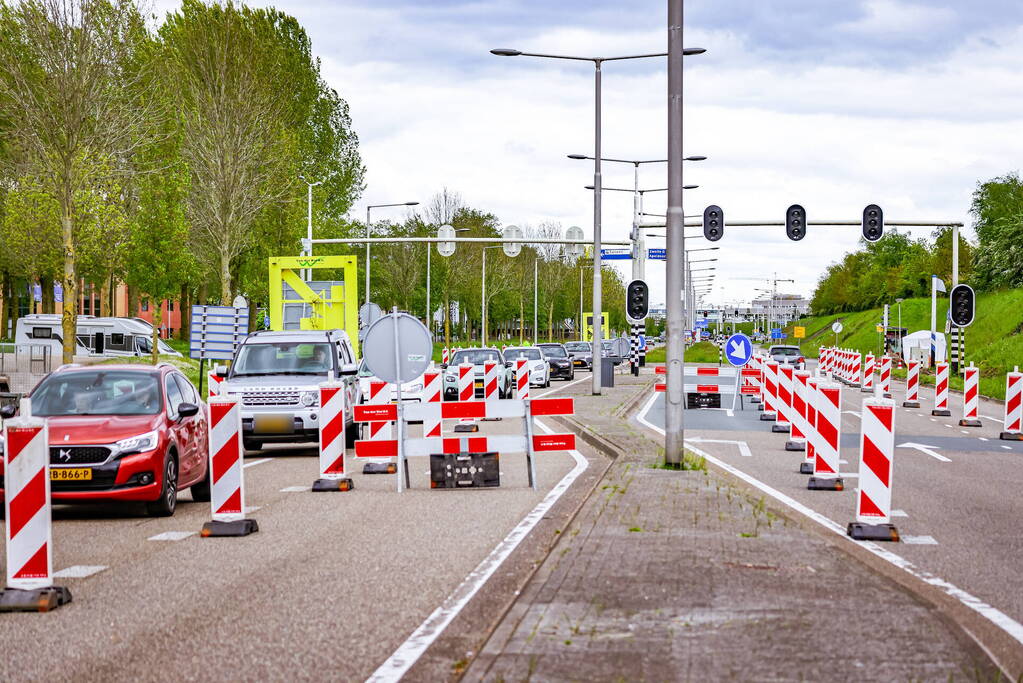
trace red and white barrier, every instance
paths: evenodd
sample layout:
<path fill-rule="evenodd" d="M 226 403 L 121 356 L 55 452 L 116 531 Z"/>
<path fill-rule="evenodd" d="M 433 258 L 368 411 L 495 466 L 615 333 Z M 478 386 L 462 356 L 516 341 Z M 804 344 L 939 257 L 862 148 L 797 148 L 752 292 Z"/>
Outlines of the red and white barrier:
<path fill-rule="evenodd" d="M 207 400 L 212 397 L 220 395 L 220 386 L 223 379 L 217 375 L 215 370 L 208 371 L 207 380 Z"/>
<path fill-rule="evenodd" d="M 818 368 L 819 372 L 827 372 L 827 352 L 829 350 L 825 347 L 819 347 L 818 352 Z"/>
<path fill-rule="evenodd" d="M 948 407 L 949 365 L 947 362 L 938 362 L 935 367 L 936 371 L 935 388 L 935 406 L 932 411 L 932 415 L 937 416 L 950 416 L 951 413 Z"/>
<path fill-rule="evenodd" d="M 6 420 L 4 426 L 4 471 L 6 530 L 6 563 L 8 588 L 34 590 L 52 586 L 52 541 L 48 433 L 46 421 L 40 418 L 22 416 Z"/>
<path fill-rule="evenodd" d="M 346 385 L 342 382 L 329 380 L 319 385 L 320 412 L 319 417 L 319 462 L 320 476 L 312 486 L 312 491 L 347 491 L 353 488 L 351 479 L 345 476 L 345 441 Z"/>
<path fill-rule="evenodd" d="M 245 510 L 243 455 L 240 405 L 236 397 L 215 397 L 210 399 L 209 410 L 208 435 L 212 522 L 204 524 L 201 533 L 202 537 L 246 535 L 259 530 L 254 520 L 244 518 Z"/>
<path fill-rule="evenodd" d="M 463 363 L 458 366 L 458 401 L 470 401 L 475 400 L 474 374 L 474 365 L 470 363 Z"/>
<path fill-rule="evenodd" d="M 369 384 L 370 391 L 365 403 L 372 405 L 382 405 L 390 402 L 391 396 L 391 392 L 387 382 L 379 381 L 371 381 Z M 368 436 L 370 440 L 384 440 L 392 438 L 392 429 L 390 420 L 381 422 L 371 422 L 368 426 L 369 433 Z"/>
<path fill-rule="evenodd" d="M 880 392 L 884 398 L 891 398 L 892 394 L 891 384 L 892 382 L 892 359 L 889 355 L 881 358 L 879 381 Z"/>
<path fill-rule="evenodd" d="M 863 380 L 861 386 L 863 392 L 874 392 L 875 357 L 872 353 L 868 353 L 865 357 L 863 371 Z"/>
<path fill-rule="evenodd" d="M 448 365 L 450 357 L 450 349 L 446 347 L 442 349 L 442 365 Z"/>
<path fill-rule="evenodd" d="M 860 444 L 859 489 L 857 500 L 855 522 L 849 525 L 848 535 L 860 539 L 898 541 L 898 534 L 891 522 L 891 492 L 893 469 L 895 403 L 887 399 L 866 398 L 863 402 L 861 417 L 862 430 Z"/>
<path fill-rule="evenodd" d="M 840 476 L 841 399 L 842 388 L 840 384 L 832 382 L 819 382 L 816 400 L 816 437 L 814 445 L 815 457 L 812 476 L 808 481 L 808 490 L 843 490 L 845 484 Z"/>
<path fill-rule="evenodd" d="M 778 404 L 777 394 L 778 372 L 779 364 L 775 361 L 768 359 L 763 365 L 764 369 L 763 380 L 763 412 L 760 417 L 760 420 L 767 421 L 773 421 L 777 419 L 778 415 L 777 402 Z"/>
<path fill-rule="evenodd" d="M 787 364 L 780 364 L 777 371 L 776 421 L 772 428 L 772 432 L 790 432 L 792 423 L 793 367 Z"/>
<path fill-rule="evenodd" d="M 960 426 L 979 427 L 983 426 L 979 418 L 979 369 L 971 362 L 969 366 L 963 369 L 964 375 L 963 412 L 963 418 L 959 422 Z"/>
<path fill-rule="evenodd" d="M 791 425 L 790 437 L 785 446 L 786 451 L 805 451 L 807 444 L 807 436 L 808 428 L 806 420 L 807 412 L 807 382 L 810 376 L 810 372 L 803 370 L 793 370 Z"/>
<path fill-rule="evenodd" d="M 515 362 L 516 398 L 519 400 L 524 400 L 530 398 L 530 379 L 529 374 L 528 361 L 523 358 L 518 358 Z"/>
<path fill-rule="evenodd" d="M 743 395 L 749 395 L 753 402 L 759 401 L 759 396 L 762 390 L 762 374 L 758 367 L 745 367 L 740 370 L 741 379 L 740 392 Z"/>
<path fill-rule="evenodd" d="M 442 404 L 443 392 L 442 373 L 434 371 L 429 371 L 424 374 L 423 402 L 429 404 Z M 443 423 L 439 416 L 435 417 L 431 417 L 423 420 L 423 436 L 429 438 L 441 436 Z"/>
<path fill-rule="evenodd" d="M 1023 440 L 1023 376 L 1017 365 L 1012 372 L 1007 373 L 1006 384 L 1006 391 L 1004 424 L 1004 431 L 999 435 L 1002 440 Z"/>
<path fill-rule="evenodd" d="M 903 403 L 903 407 L 916 408 L 920 408 L 919 399 L 919 377 L 921 362 L 915 359 L 908 362 L 907 377 L 906 399 Z"/>
<path fill-rule="evenodd" d="M 806 403 L 806 440 L 804 461 L 800 465 L 800 474 L 813 474 L 816 448 L 819 437 L 817 430 L 817 408 L 819 400 L 819 385 L 824 379 L 810 376 L 806 382 L 806 392 L 804 396 Z"/>
<path fill-rule="evenodd" d="M 500 364 L 495 361 L 488 361 L 484 361 L 484 401 L 496 400 L 499 398 L 498 382 L 498 375 L 497 371 Z"/>
<path fill-rule="evenodd" d="M 857 352 L 852 352 L 851 359 L 851 375 L 850 379 L 851 383 L 854 387 L 860 387 L 862 384 L 862 366 L 863 362 L 861 353 Z"/>

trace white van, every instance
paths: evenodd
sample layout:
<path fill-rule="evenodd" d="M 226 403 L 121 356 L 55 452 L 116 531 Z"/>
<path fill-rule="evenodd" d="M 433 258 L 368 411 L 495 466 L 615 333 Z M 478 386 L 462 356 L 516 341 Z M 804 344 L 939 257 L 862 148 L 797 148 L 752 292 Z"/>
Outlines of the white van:
<path fill-rule="evenodd" d="M 123 357 L 151 355 L 153 326 L 148 322 L 138 318 L 97 317 L 89 315 L 79 315 L 77 321 L 75 356 Z M 18 346 L 38 345 L 49 346 L 52 357 L 59 357 L 62 352 L 63 336 L 61 314 L 29 314 L 18 319 L 15 334 L 15 341 Z M 183 356 L 160 339 L 157 346 L 161 355 Z"/>

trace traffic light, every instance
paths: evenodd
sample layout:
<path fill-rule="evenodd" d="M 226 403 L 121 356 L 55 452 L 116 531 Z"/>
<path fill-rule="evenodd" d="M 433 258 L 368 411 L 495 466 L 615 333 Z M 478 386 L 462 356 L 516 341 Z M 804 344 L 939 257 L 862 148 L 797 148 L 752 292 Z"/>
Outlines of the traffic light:
<path fill-rule="evenodd" d="M 865 207 L 863 211 L 862 226 L 862 232 L 863 238 L 869 242 L 876 242 L 882 237 L 884 228 L 883 211 L 879 205 L 872 204 Z"/>
<path fill-rule="evenodd" d="M 648 285 L 642 280 L 632 280 L 627 287 L 626 300 L 626 311 L 629 318 L 636 321 L 643 320 L 648 316 L 649 296 Z"/>
<path fill-rule="evenodd" d="M 806 217 L 805 210 L 801 205 L 795 204 L 786 209 L 786 232 L 789 239 L 795 241 L 801 240 L 806 235 Z"/>
<path fill-rule="evenodd" d="M 973 322 L 975 315 L 975 295 L 973 289 L 968 285 L 960 284 L 953 287 L 949 295 L 950 303 L 950 318 L 953 324 L 959 327 L 967 327 Z"/>
<path fill-rule="evenodd" d="M 709 241 L 717 241 L 723 236 L 724 226 L 724 220 L 723 211 L 718 205 L 710 205 L 705 208 L 703 216 L 703 229 L 705 238 Z"/>

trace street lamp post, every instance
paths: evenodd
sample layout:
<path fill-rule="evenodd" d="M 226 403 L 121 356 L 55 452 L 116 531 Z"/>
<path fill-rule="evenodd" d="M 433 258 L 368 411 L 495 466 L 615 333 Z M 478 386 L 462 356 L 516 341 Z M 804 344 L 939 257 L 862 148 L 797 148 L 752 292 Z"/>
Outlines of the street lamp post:
<path fill-rule="evenodd" d="M 420 203 L 416 201 L 371 205 L 367 205 L 366 210 L 366 224 L 365 235 L 368 241 L 370 237 L 371 223 L 371 209 L 400 206 L 414 206 Z M 365 302 L 370 304 L 370 271 L 371 267 L 370 256 L 370 244 L 367 240 L 366 244 L 365 283 Z"/>
<path fill-rule="evenodd" d="M 310 184 L 303 175 L 299 175 L 300 179 L 307 184 L 308 188 L 307 201 L 307 244 L 304 250 L 305 255 L 312 256 L 312 240 L 313 236 L 312 213 L 312 188 L 322 184 L 322 180 Z M 311 269 L 304 269 L 303 280 L 308 282 L 311 278 Z"/>
<path fill-rule="evenodd" d="M 487 312 L 486 289 L 486 251 L 490 249 L 502 249 L 502 245 L 482 247 L 482 284 L 481 311 L 482 315 L 481 328 L 481 346 L 486 346 L 487 342 Z"/>
<path fill-rule="evenodd" d="M 609 57 L 592 57 L 529 53 L 513 49 L 501 48 L 491 50 L 492 54 L 506 57 L 523 56 L 593 62 L 594 68 L 595 85 L 594 176 L 594 211 L 593 234 L 593 313 L 598 324 L 594 326 L 593 339 L 594 347 L 600 350 L 602 329 L 599 322 L 602 311 L 601 248 L 601 123 L 601 78 L 603 62 L 656 57 L 667 57 L 670 53 L 656 53 Z M 592 395 L 601 395 L 601 359 L 599 351 L 593 354 L 592 375 Z M 677 56 L 680 62 L 683 54 L 699 54 L 705 50 L 700 49 L 682 50 L 680 43 Z M 672 65 L 669 58 L 669 71 Z"/>

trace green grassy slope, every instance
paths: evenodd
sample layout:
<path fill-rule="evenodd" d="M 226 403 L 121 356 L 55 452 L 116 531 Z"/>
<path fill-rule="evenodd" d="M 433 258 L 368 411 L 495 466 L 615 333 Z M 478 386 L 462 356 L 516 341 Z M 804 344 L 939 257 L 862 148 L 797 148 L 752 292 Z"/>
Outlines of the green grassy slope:
<path fill-rule="evenodd" d="M 1023 290 L 1018 289 L 977 295 L 977 317 L 965 334 L 965 358 L 981 368 L 981 394 L 1004 399 L 1005 387 L 1005 373 L 1017 365 L 1023 366 Z M 882 310 L 877 308 L 858 312 L 804 318 L 785 328 L 788 337 L 785 343 L 799 343 L 806 356 L 816 358 L 819 347 L 836 344 L 836 336 L 831 330 L 832 323 L 840 319 L 844 329 L 838 337 L 838 345 L 865 353 L 880 353 L 882 336 L 875 329 L 881 321 Z M 902 301 L 901 321 L 908 333 L 930 329 L 930 298 L 918 298 Z M 938 330 L 943 330 L 948 300 L 939 297 L 937 310 Z M 806 338 L 800 341 L 791 336 L 794 325 L 806 327 Z M 898 307 L 892 304 L 890 325 L 899 325 Z M 952 377 L 952 388 L 962 388 L 961 378 Z"/>

